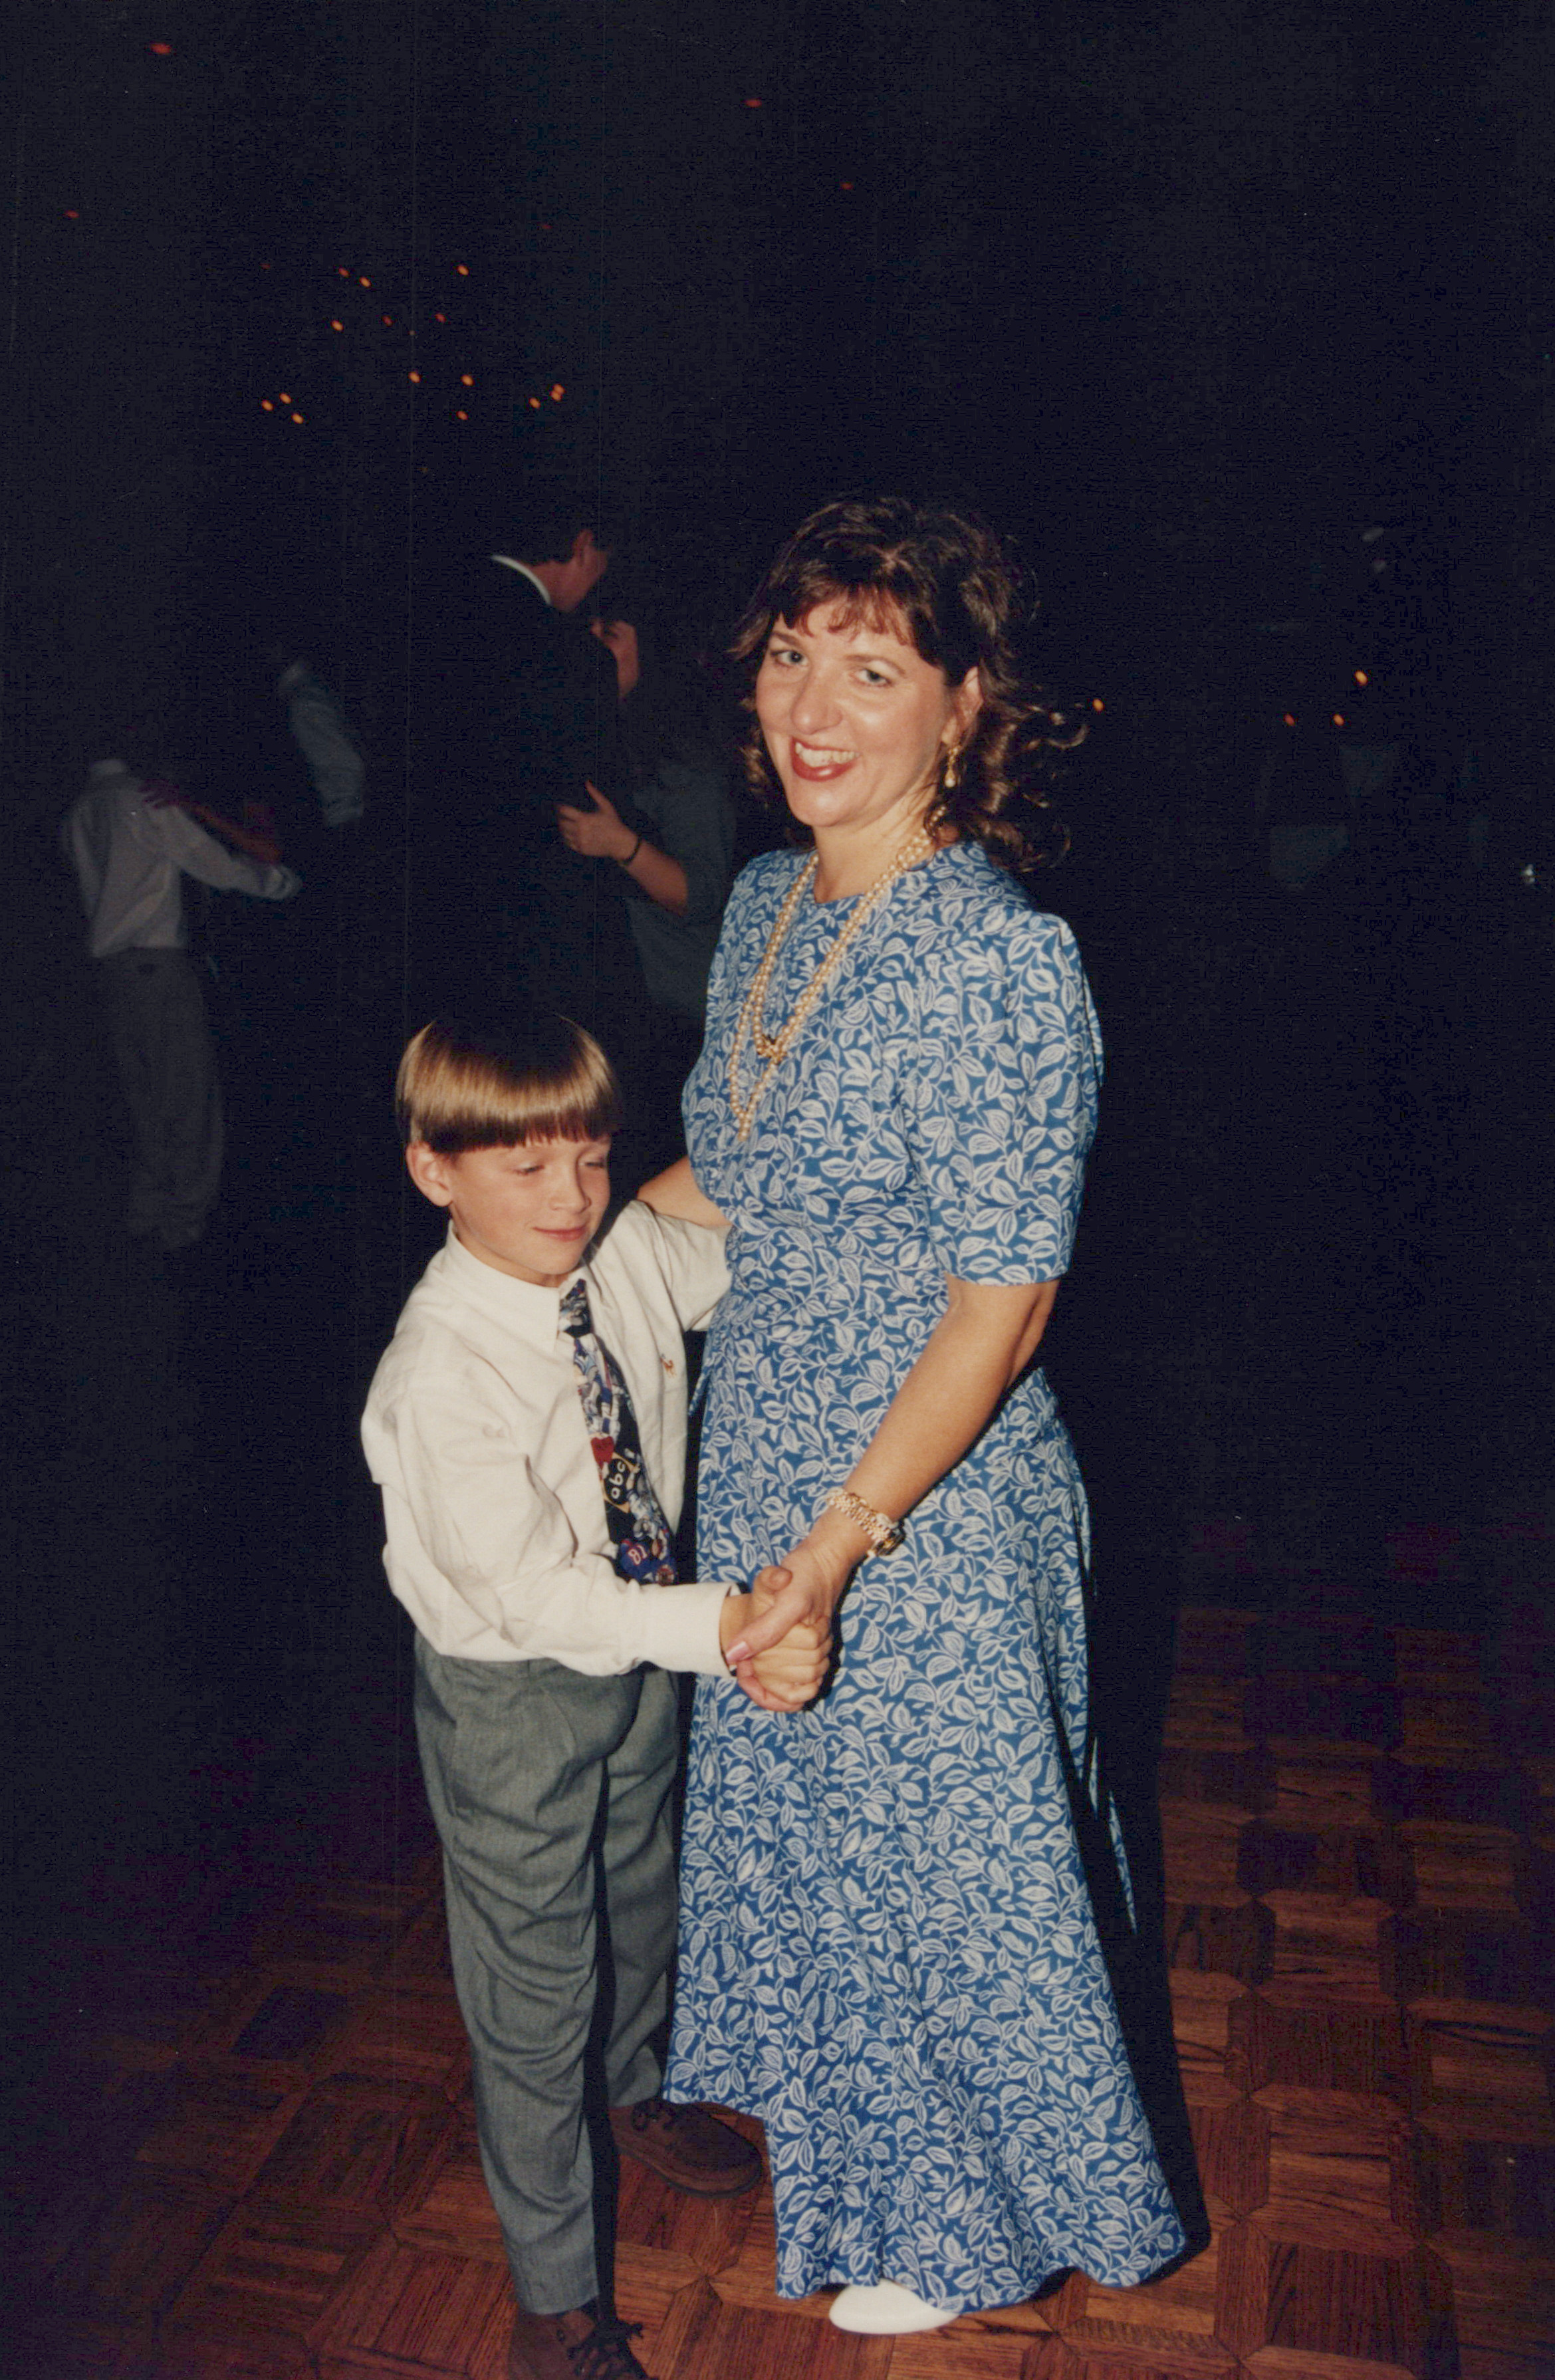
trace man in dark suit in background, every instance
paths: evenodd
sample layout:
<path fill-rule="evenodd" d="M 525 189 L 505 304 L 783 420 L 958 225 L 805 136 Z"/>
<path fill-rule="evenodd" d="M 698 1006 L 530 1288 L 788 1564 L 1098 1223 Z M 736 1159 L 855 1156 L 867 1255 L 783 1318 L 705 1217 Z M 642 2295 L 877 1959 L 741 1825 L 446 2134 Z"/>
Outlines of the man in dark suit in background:
<path fill-rule="evenodd" d="M 578 614 L 611 563 L 595 507 L 564 492 L 526 501 L 516 535 L 492 538 L 451 572 L 440 565 L 421 576 L 411 622 L 412 778 L 407 902 L 412 1026 L 439 1012 L 533 1000 L 576 1017 L 618 1056 L 646 1002 L 645 988 L 620 901 L 598 867 L 565 848 L 556 827 L 557 802 L 589 805 L 586 778 L 625 804 L 630 785 L 620 734 L 618 681 L 613 657 Z"/>

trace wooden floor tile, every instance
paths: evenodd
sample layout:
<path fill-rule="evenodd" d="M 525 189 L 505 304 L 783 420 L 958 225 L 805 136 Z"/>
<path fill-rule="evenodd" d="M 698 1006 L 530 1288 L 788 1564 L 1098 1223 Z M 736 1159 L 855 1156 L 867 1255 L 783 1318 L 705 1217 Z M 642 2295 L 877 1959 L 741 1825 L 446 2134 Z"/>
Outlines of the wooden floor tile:
<path fill-rule="evenodd" d="M 1510 2240 L 1555 2241 L 1555 2123 L 1547 2127 L 1544 2140 L 1486 2137 L 1445 2130 L 1429 2120 L 1416 2131 L 1413 2146 L 1421 2228 L 1427 2238 L 1440 2231 L 1478 2232 Z"/>
<path fill-rule="evenodd" d="M 977 2330 L 962 2320 L 942 2331 L 895 2339 L 889 2369 L 889 2380 L 1025 2380 L 1030 2367 L 1031 2346 L 1024 2337 Z"/>
<path fill-rule="evenodd" d="M 1317 2246 L 1282 2239 L 1270 2227 L 1269 2210 L 1262 2210 L 1228 2232 L 1221 2245 L 1222 2277 L 1217 2333 L 1221 2340 L 1245 2360 L 1266 2347 L 1318 2358 L 1366 2360 L 1397 2366 L 1418 2380 L 1448 2380 L 1452 2352 L 1452 2292 L 1444 2269 L 1420 2248 L 1396 2256 L 1355 2248 Z"/>
<path fill-rule="evenodd" d="M 1242 1985 L 1230 1976 L 1212 1971 L 1175 1969 L 1170 1978 L 1173 2033 L 1185 2090 L 1192 2104 L 1220 2105 L 1243 2095 L 1242 2065 L 1233 2076 L 1228 2062 L 1232 2048 L 1231 2010 L 1245 1996 Z"/>
<path fill-rule="evenodd" d="M 322 2373 L 401 2372 L 465 2374 L 500 2374 L 514 2315 L 511 2286 L 505 2266 L 461 2256 L 425 2252 L 384 2235 L 379 2239 L 318 2324 L 310 2338 Z"/>
<path fill-rule="evenodd" d="M 259 2328 L 246 2328 L 240 2336 L 213 2337 L 164 2325 L 158 2339 L 154 2370 L 157 2380 L 313 2380 L 316 2367 L 311 2353 L 301 2340 L 280 2334 L 269 2334 Z"/>
<path fill-rule="evenodd" d="M 255 1956 L 280 1970 L 287 1981 L 323 1990 L 375 1979 L 386 1966 L 417 1913 L 406 1896 L 392 1890 L 364 1887 L 355 1891 L 344 1885 L 329 1888 L 311 1888 L 295 1895 L 287 1906 L 256 1929 Z"/>
<path fill-rule="evenodd" d="M 1518 1910 L 1517 1875 L 1519 1846 L 1515 1833 L 1504 1828 L 1432 1818 L 1402 1820 L 1397 1828 L 1399 1839 L 1408 1848 L 1415 1884 L 1415 1904 L 1423 1911 L 1473 1910 L 1512 1914 Z"/>
<path fill-rule="evenodd" d="M 1226 1680 L 1245 1677 L 1249 1670 L 1248 1645 L 1262 1624 L 1254 1613 L 1209 1606 L 1185 1606 L 1179 1611 L 1174 1644 L 1173 1674 L 1182 1680 L 1199 1674 Z"/>
<path fill-rule="evenodd" d="M 1084 2293 L 1079 2313 L 1065 2313 L 1061 2334 L 1066 2344 L 1086 2356 L 1124 2350 L 1152 2362 L 1195 2355 L 1215 2357 L 1224 2345 L 1216 2338 L 1220 2249 L 1215 2240 L 1207 2250 L 1164 2278 L 1130 2289 L 1112 2289 L 1085 2278 L 1077 2285 Z"/>
<path fill-rule="evenodd" d="M 202 2180 L 215 2190 L 237 2195 L 253 2181 L 301 2104 L 305 2089 L 299 2084 L 284 2085 L 239 2072 L 184 2070 L 171 2084 L 156 2120 L 137 2151 L 138 2162 Z"/>
<path fill-rule="evenodd" d="M 674 2299 L 685 2289 L 701 2285 L 709 2277 L 690 2258 L 680 2252 L 618 2240 L 615 2263 L 614 2286 L 617 2311 L 622 2320 L 642 2324 L 651 2335 L 664 2323 Z"/>
<path fill-rule="evenodd" d="M 1489 2136 L 1497 2137 L 1508 2120 L 1537 2128 L 1551 2120 L 1550 2060 L 1555 2043 L 1555 2020 L 1545 2010 L 1492 2003 L 1419 1998 L 1410 2005 L 1407 2022 L 1416 2108 L 1424 2119 L 1449 2109 Z"/>
<path fill-rule="evenodd" d="M 1396 1656 L 1392 1632 L 1367 1621 L 1297 1617 L 1267 1619 L 1257 1629 L 1250 1645 L 1251 1664 L 1260 1675 L 1300 1674 L 1355 1678 L 1384 1688 L 1394 1682 Z"/>
<path fill-rule="evenodd" d="M 1162 1814 L 1167 1895 L 1173 1901 L 1234 1903 L 1239 1897 L 1238 1866 L 1240 1840 L 1249 1819 L 1241 1813 L 1202 1804 L 1174 1804 Z"/>
<path fill-rule="evenodd" d="M 674 2380 L 889 2380 L 894 2340 L 863 2338 L 838 2331 L 823 2320 L 797 2325 L 780 2314 L 720 2298 L 704 2280 L 686 2289 L 677 2297 L 656 2338 L 644 2343 L 641 2359 L 651 2375 L 674 2375 Z"/>
<path fill-rule="evenodd" d="M 1244 2051 L 1251 2093 L 1270 2082 L 1407 2100 L 1409 2084 L 1404 2038 L 1398 2015 L 1388 2006 L 1352 2008 L 1308 1998 L 1298 1985 L 1270 1985 L 1232 2006 L 1231 2043 Z"/>
<path fill-rule="evenodd" d="M 1244 1706 L 1246 1688 L 1236 1681 L 1207 1676 L 1179 1677 L 1165 1716 L 1163 1741 L 1167 1746 L 1240 1753 L 1246 1748 L 1248 1732 L 1244 1723 Z"/>
<path fill-rule="evenodd" d="M 323 2078 L 423 2085 L 456 2100 L 465 2086 L 468 2069 L 468 2037 L 453 1993 L 386 1988 L 366 1991 L 354 1997 L 351 2019 L 344 2033 L 331 2043 L 320 2070 Z"/>
<path fill-rule="evenodd" d="M 1250 1746 L 1241 1751 L 1169 1746 L 1162 1754 L 1158 1771 L 1158 1790 L 1162 1801 L 1209 1804 L 1247 1816 L 1267 1808 L 1273 1799 L 1274 1766 L 1261 1746 Z"/>
<path fill-rule="evenodd" d="M 50 2276 L 52 2294 L 61 2307 L 135 2323 L 153 2319 L 165 2312 L 222 2229 L 231 2211 L 231 2201 L 178 2178 L 146 2172 L 128 2180 Z"/>
<path fill-rule="evenodd" d="M 771 2311 L 782 2306 L 789 2315 L 814 2321 L 823 2317 L 833 2292 L 822 2290 L 802 2300 L 778 2299 L 775 2293 L 775 2234 L 771 2192 L 766 2188 L 755 2194 L 736 2259 L 718 2272 L 711 2284 L 720 2299 L 733 2305 Z"/>
<path fill-rule="evenodd" d="M 155 2325 L 87 2322 L 25 2306 L 13 2310 L 6 2352 L 17 2380 L 159 2380 L 158 2337 Z"/>
<path fill-rule="evenodd" d="M 1267 1736 L 1281 1758 L 1287 1745 L 1297 1750 L 1310 1739 L 1339 1746 L 1360 1744 L 1384 1750 L 1395 1742 L 1398 1730 L 1397 1697 L 1391 1689 L 1361 1676 L 1283 1672 L 1267 1674 L 1250 1682 L 1245 1692 L 1245 1722 L 1246 1734 Z"/>
<path fill-rule="evenodd" d="M 1266 1893 L 1263 1900 L 1276 1921 L 1270 1979 L 1273 1984 L 1299 1984 L 1355 2003 L 1385 2000 L 1379 1979 L 1379 1931 L 1390 1911 L 1383 1901 L 1360 1897 L 1345 1898 L 1333 1893 L 1279 1890 Z"/>
<path fill-rule="evenodd" d="M 304 2339 L 322 2323 L 387 2228 L 379 2213 L 278 2204 L 249 2198 L 234 2210 L 182 2288 L 171 2310 L 171 2319 L 188 2329 L 211 2336 L 240 2337 L 251 2330 L 276 2330 Z"/>
<path fill-rule="evenodd" d="M 441 1888 L 425 1902 L 396 1949 L 389 1972 L 389 1979 L 397 1990 L 437 1990 L 452 1998 L 454 1987 L 449 1951 L 446 1913 Z"/>
<path fill-rule="evenodd" d="M 619 2240 L 686 2257 L 698 2272 L 708 2275 L 720 2273 L 736 2261 L 765 2189 L 723 2197 L 699 2197 L 676 2190 L 641 2165 L 626 2157 L 621 2158 L 617 2204 L 617 2225 Z"/>
<path fill-rule="evenodd" d="M 1379 1763 L 1373 1786 L 1379 1814 L 1396 1823 L 1405 1821 L 1445 1821 L 1464 1827 L 1515 1829 L 1525 1821 L 1527 1797 L 1521 1778 L 1511 1762 L 1484 1759 L 1472 1762 L 1452 1751 L 1418 1750 L 1407 1752 L 1402 1748 L 1391 1757 Z"/>
<path fill-rule="evenodd" d="M 1269 2112 L 1251 2100 L 1240 2099 L 1222 2106 L 1190 2105 L 1190 2125 L 1200 2178 L 1211 2221 L 1221 2223 L 1242 2216 L 1265 2203 L 1269 2195 L 1270 2121 Z"/>
<path fill-rule="evenodd" d="M 1316 1834 L 1350 1826 L 1373 1833 L 1377 1825 L 1372 1779 L 1381 1754 L 1342 1744 L 1325 1756 L 1310 1746 L 1290 1747 L 1274 1759 L 1275 1797 L 1266 1815 L 1269 1826 L 1298 1834 Z"/>
<path fill-rule="evenodd" d="M 1486 2240 L 1481 2233 L 1457 2234 L 1447 2232 L 1435 2237 L 1431 2247 L 1451 2273 L 1457 2335 L 1462 2348 L 1493 2350 L 1543 2360 L 1546 2372 L 1555 2372 L 1555 2250 L 1549 2245 Z"/>
<path fill-rule="evenodd" d="M 407 2246 L 504 2266 L 504 2253 L 500 2228 L 485 2181 L 473 2124 L 456 2118 L 427 2157 L 409 2173 L 395 2178 L 392 2221 L 396 2237 Z"/>
<path fill-rule="evenodd" d="M 1190 2350 L 1173 2350 L 1170 2353 L 1114 2344 L 1084 2346 L 1056 2336 L 1029 2350 L 1022 2380 L 1231 2380 L 1239 2369 L 1230 2353 L 1213 2340 L 1196 2345 Z"/>
<path fill-rule="evenodd" d="M 1555 2006 L 1555 1943 L 1522 1917 L 1474 1910 L 1393 1914 L 1384 1923 L 1380 1946 L 1383 1986 L 1406 2001 L 1427 1997 L 1541 2006 Z"/>
<path fill-rule="evenodd" d="M 1363 2249 L 1387 2257 L 1407 2253 L 1417 2237 L 1408 2131 L 1398 2110 L 1386 2101 L 1375 2101 L 1362 2117 L 1354 2099 L 1316 2093 L 1274 2091 L 1260 2094 L 1261 2110 L 1269 2123 L 1268 2189 L 1260 2217 L 1261 2228 L 1282 2240 L 1318 2247 Z"/>
<path fill-rule="evenodd" d="M 1272 1913 L 1244 1892 L 1233 1890 L 1219 1900 L 1169 1899 L 1166 1915 L 1167 1955 L 1171 1969 L 1177 1973 L 1194 1970 L 1219 1973 L 1245 1985 L 1260 1982 L 1270 1973 L 1275 1928 Z"/>
<path fill-rule="evenodd" d="M 375 2210 L 386 2221 L 395 2204 L 407 2195 L 457 2119 L 443 2095 L 419 2087 L 339 2079 L 315 2088 L 298 2109 L 254 2180 L 256 2190 L 269 2198 L 285 2197 L 297 2204 L 333 2209 Z"/>

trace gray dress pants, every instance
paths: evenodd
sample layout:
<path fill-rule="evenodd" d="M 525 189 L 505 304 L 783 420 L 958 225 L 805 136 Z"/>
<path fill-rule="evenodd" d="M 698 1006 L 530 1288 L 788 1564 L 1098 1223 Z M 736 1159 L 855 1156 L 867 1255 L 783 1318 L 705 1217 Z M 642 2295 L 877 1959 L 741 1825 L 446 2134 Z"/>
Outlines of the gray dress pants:
<path fill-rule="evenodd" d="M 520 2303 L 533 2313 L 567 2312 L 611 2289 L 597 2265 L 591 2146 L 585 2114 L 585 2068 L 603 1976 L 609 1998 L 599 2012 L 605 2093 L 613 2107 L 657 2095 L 662 2076 L 655 2034 L 665 2016 L 677 1912 L 669 1803 L 679 1754 L 674 1682 L 655 1669 L 590 1678 L 549 1661 L 482 1662 L 441 1657 L 418 1635 L 415 1710 L 423 1772 L 443 1849 L 453 1973 L 470 2043 L 480 2154 Z"/>

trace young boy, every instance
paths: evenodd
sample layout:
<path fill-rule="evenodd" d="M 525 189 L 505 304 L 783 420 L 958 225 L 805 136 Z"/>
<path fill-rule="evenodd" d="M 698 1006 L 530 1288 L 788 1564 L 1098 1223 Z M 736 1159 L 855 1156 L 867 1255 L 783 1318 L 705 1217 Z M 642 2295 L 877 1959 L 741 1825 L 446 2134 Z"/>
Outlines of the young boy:
<path fill-rule="evenodd" d="M 711 2196 L 753 2186 L 761 2169 L 750 2144 L 702 2110 L 664 2105 L 658 2048 L 676 1917 L 669 1804 L 679 1747 L 674 1669 L 726 1675 L 732 1652 L 754 1697 L 774 1711 L 796 1708 L 820 1687 L 826 1650 L 799 1630 L 773 1650 L 770 1572 L 759 1599 L 715 1584 L 675 1584 L 671 1536 L 680 1504 L 686 1415 L 682 1330 L 703 1322 L 727 1285 L 721 1233 L 628 1206 L 597 1242 L 609 1196 L 608 1158 L 619 1096 L 604 1053 L 570 1020 L 541 1014 L 484 1034 L 433 1022 L 411 1039 L 400 1064 L 395 1100 L 411 1179 L 451 1220 L 450 1236 L 412 1293 L 373 1380 L 361 1428 L 370 1466 L 384 1495 L 389 1583 L 417 1624 L 415 1713 L 425 1780 L 443 1846 L 453 1969 L 472 2051 L 480 2148 L 519 2299 L 508 2380 L 635 2380 L 640 2372 L 597 2253 L 585 2072 L 590 2037 L 602 2044 L 603 2079 L 617 2145 L 684 2188 Z"/>

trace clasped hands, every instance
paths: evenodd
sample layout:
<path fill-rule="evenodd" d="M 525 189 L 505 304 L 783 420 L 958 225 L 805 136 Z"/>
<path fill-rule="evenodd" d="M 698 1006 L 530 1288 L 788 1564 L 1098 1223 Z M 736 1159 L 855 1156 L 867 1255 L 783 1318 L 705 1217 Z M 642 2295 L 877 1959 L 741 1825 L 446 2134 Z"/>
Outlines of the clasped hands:
<path fill-rule="evenodd" d="M 813 1700 L 825 1680 L 832 1655 L 832 1619 L 852 1567 L 818 1545 L 813 1536 L 793 1549 L 783 1563 L 759 1572 L 749 1593 L 726 1599 L 720 1637 L 729 1668 L 749 1697 L 762 1709 L 792 1713 Z"/>

